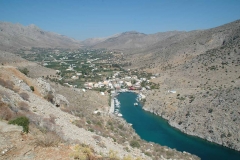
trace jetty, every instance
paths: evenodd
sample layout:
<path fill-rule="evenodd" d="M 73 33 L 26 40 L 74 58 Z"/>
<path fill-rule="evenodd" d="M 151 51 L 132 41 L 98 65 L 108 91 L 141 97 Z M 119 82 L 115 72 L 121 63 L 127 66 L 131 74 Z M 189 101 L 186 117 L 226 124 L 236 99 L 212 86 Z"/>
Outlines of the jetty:
<path fill-rule="evenodd" d="M 111 105 L 109 111 L 110 114 L 113 114 L 115 109 L 114 99 L 116 95 L 116 92 L 115 91 L 111 91 Z"/>
<path fill-rule="evenodd" d="M 114 112 L 114 100 L 112 96 L 111 98 L 111 105 L 109 111 L 110 114 L 113 114 Z"/>

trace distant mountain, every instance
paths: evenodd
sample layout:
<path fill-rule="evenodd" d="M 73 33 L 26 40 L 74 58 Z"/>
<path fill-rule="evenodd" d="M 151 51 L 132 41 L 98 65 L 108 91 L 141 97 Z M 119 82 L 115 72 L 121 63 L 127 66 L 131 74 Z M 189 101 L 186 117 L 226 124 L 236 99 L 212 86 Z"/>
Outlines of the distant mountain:
<path fill-rule="evenodd" d="M 162 41 L 162 40 L 180 33 L 182 33 L 183 32 L 176 31 L 164 32 L 153 34 L 149 34 L 140 33 L 135 31 L 131 31 L 129 32 L 125 32 L 120 34 L 106 39 L 102 41 L 100 41 L 91 46 L 91 47 L 96 48 L 103 48 L 114 49 L 123 50 L 134 49 L 143 48 L 155 43 Z"/>
<path fill-rule="evenodd" d="M 125 60 L 121 63 L 130 65 L 125 65 L 124 68 L 136 69 L 149 72 L 156 74 L 156 78 L 152 79 L 153 82 L 160 85 L 160 89 L 142 91 L 146 96 L 146 100 L 144 104 L 144 109 L 161 116 L 169 121 L 169 124 L 188 134 L 200 137 L 209 141 L 240 151 L 239 137 L 240 133 L 240 120 L 239 116 L 240 112 L 240 97 L 240 78 L 239 74 L 240 68 L 240 20 L 239 20 L 214 28 L 203 30 L 198 30 L 187 32 L 177 32 L 179 31 L 150 34 L 151 35 L 135 32 L 125 32 L 115 37 L 106 39 L 91 46 L 94 48 L 102 48 L 122 50 Z M 178 94 L 172 94 L 167 91 L 174 90 Z"/>
<path fill-rule="evenodd" d="M 118 37 L 120 34 L 116 34 L 108 37 L 94 38 L 90 38 L 83 41 L 82 42 L 83 45 L 87 47 L 90 47 L 98 44 L 105 41 L 106 40 L 110 38 Z"/>
<path fill-rule="evenodd" d="M 16 24 L 5 22 L 0 22 L 0 46 L 1 50 L 12 51 L 22 48 L 40 47 L 45 48 L 79 48 L 82 46 L 80 42 L 71 38 L 69 38 L 65 36 L 50 32 L 45 31 L 32 24 L 28 26 L 24 26 L 20 24 Z"/>
<path fill-rule="evenodd" d="M 131 68 L 148 68 L 152 69 L 161 70 L 165 68 L 169 65 L 177 66 L 184 63 L 190 59 L 195 56 L 203 53 L 210 49 L 213 49 L 222 45 L 235 36 L 235 32 L 240 26 L 240 20 L 234 22 L 220 26 L 215 28 L 204 30 L 198 30 L 186 32 L 180 31 L 161 32 L 154 34 L 145 34 L 133 31 L 129 32 L 125 32 L 117 36 L 105 39 L 106 40 L 99 41 L 90 46 L 94 48 L 100 48 L 115 49 L 122 50 L 124 54 L 127 61 L 131 61 Z"/>

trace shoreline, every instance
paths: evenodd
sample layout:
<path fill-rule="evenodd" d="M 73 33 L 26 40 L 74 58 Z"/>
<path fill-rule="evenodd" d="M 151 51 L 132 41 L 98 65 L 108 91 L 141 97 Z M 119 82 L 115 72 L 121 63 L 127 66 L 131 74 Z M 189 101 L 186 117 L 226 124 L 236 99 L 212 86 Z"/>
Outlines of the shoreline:
<path fill-rule="evenodd" d="M 187 135 L 199 138 L 208 142 L 216 144 L 220 146 L 225 147 L 229 149 L 233 150 L 237 152 L 240 152 L 240 149 L 238 150 L 234 148 L 231 148 L 222 144 L 218 143 L 214 141 L 211 141 L 205 138 L 201 137 L 201 135 L 193 134 L 188 133 L 183 130 L 181 130 L 181 128 L 176 127 L 174 124 L 174 122 L 170 122 L 168 119 L 163 117 L 156 113 L 145 108 L 143 104 L 142 108 L 143 110 L 151 113 L 162 118 L 167 121 L 170 126 L 174 128 Z"/>
<path fill-rule="evenodd" d="M 208 142 L 216 144 L 220 146 L 225 147 L 232 150 L 239 152 L 240 150 L 239 148 L 239 150 L 235 148 L 231 148 L 223 144 L 213 141 L 203 137 L 203 136 L 196 134 L 198 133 L 193 133 L 185 132 L 185 130 L 181 130 L 183 129 L 177 127 L 175 124 L 175 122 L 171 122 L 170 120 L 165 117 L 163 117 L 160 115 L 156 113 L 155 112 L 148 109 L 144 107 L 144 103 L 140 103 L 142 104 L 142 108 L 143 110 L 151 113 L 162 118 L 167 121 L 168 124 L 172 127 L 187 135 L 199 138 Z M 140 94 L 140 91 L 134 90 L 128 90 L 124 91 L 116 91 L 115 95 L 111 97 L 112 99 L 110 100 L 113 100 L 119 93 L 128 92 L 134 93 L 136 94 Z M 114 113 L 115 112 L 111 113 L 114 114 Z"/>

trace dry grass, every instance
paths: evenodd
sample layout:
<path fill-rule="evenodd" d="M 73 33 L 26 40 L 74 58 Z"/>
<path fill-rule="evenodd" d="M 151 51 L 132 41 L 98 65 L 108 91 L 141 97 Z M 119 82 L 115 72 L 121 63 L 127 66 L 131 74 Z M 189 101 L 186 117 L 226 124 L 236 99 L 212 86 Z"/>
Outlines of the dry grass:
<path fill-rule="evenodd" d="M 19 94 L 22 98 L 23 99 L 27 101 L 29 101 L 29 95 L 27 93 L 23 92 L 22 92 Z"/>
<path fill-rule="evenodd" d="M 50 132 L 45 133 L 42 135 L 38 136 L 35 142 L 35 145 L 43 147 L 51 147 L 58 146 L 59 143 L 63 141 L 61 139 L 56 133 L 52 132 L 48 131 Z"/>
<path fill-rule="evenodd" d="M 0 78 L 0 85 L 1 85 L 6 88 L 13 90 L 14 88 L 14 83 L 9 80 L 7 80 L 5 81 L 4 79 Z"/>
<path fill-rule="evenodd" d="M 25 112 L 29 112 L 29 105 L 25 102 L 22 101 L 18 103 L 19 109 Z"/>
<path fill-rule="evenodd" d="M 98 160 L 103 159 L 99 157 L 101 156 L 98 156 L 95 154 L 93 149 L 88 146 L 84 145 L 80 145 L 78 144 L 74 147 L 73 151 L 70 156 L 74 158 L 74 159 L 85 160 Z"/>
<path fill-rule="evenodd" d="M 12 119 L 14 115 L 13 111 L 11 111 L 11 110 L 8 106 L 8 105 L 1 101 L 0 102 L 0 119 L 7 120 L 8 120 Z"/>

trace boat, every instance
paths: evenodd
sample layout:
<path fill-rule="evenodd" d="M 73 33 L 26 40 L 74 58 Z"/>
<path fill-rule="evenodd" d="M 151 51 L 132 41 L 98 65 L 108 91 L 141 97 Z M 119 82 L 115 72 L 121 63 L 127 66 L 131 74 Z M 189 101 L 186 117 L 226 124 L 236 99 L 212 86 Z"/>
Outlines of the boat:
<path fill-rule="evenodd" d="M 139 103 L 134 103 L 134 106 L 137 106 L 138 104 Z"/>
<path fill-rule="evenodd" d="M 117 116 L 122 117 L 122 114 L 120 113 L 118 113 Z"/>
<path fill-rule="evenodd" d="M 115 104 L 116 106 L 120 106 L 120 102 L 116 99 L 113 100 L 115 100 Z"/>

